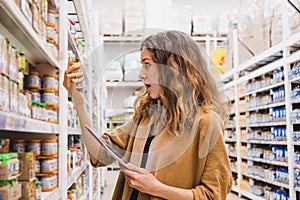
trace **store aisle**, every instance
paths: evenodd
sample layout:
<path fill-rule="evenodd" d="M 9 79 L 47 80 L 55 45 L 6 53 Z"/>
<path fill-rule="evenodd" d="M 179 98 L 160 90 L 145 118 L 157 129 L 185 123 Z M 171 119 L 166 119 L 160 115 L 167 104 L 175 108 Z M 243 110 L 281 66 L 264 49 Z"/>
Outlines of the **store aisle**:
<path fill-rule="evenodd" d="M 107 179 L 106 184 L 106 188 L 104 190 L 104 194 L 101 199 L 102 200 L 111 200 L 112 195 L 116 182 L 119 172 L 119 170 L 109 170 L 111 171 L 107 171 L 107 176 L 106 174 Z M 227 200 L 243 200 L 246 198 L 243 198 L 239 199 L 237 195 L 235 193 L 231 193 L 227 196 Z"/>

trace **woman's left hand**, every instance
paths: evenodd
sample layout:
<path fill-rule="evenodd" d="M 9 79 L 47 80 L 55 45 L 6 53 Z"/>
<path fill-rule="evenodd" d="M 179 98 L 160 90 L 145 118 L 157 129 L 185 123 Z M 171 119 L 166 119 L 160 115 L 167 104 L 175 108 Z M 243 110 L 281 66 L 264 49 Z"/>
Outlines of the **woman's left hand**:
<path fill-rule="evenodd" d="M 149 194 L 155 196 L 160 188 L 163 184 L 159 181 L 148 171 L 142 168 L 140 168 L 131 164 L 129 164 L 131 170 L 123 169 L 122 167 L 121 171 L 124 173 L 126 180 L 130 187 L 134 188 L 140 191 L 140 192 Z"/>

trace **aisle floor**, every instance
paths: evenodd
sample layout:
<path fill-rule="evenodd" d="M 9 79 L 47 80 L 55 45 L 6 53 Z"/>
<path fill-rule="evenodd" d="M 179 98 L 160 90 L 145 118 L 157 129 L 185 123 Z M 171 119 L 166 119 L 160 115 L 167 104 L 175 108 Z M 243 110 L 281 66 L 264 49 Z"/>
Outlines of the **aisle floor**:
<path fill-rule="evenodd" d="M 107 170 L 106 179 L 106 186 L 104 190 L 104 193 L 101 199 L 102 200 L 111 200 L 113 190 L 114 190 L 115 185 L 118 175 L 119 171 L 118 170 L 110 171 L 112 170 L 108 171 Z M 227 196 L 227 200 L 244 200 L 244 198 L 239 198 L 235 193 L 231 193 Z"/>

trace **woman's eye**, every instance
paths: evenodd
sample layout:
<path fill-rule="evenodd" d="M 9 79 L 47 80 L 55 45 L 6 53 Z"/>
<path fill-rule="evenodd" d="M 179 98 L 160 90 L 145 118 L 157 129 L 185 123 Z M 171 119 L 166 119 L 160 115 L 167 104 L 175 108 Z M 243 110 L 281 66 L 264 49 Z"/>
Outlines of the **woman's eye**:
<path fill-rule="evenodd" d="M 144 66 L 147 70 L 148 69 L 152 66 L 151 65 L 150 63 L 144 63 L 143 67 Z"/>

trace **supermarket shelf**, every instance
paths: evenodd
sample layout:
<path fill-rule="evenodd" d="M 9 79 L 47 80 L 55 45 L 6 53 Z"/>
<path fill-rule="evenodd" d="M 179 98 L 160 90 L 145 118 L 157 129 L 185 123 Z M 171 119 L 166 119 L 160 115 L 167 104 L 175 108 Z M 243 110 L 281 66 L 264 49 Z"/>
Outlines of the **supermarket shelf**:
<path fill-rule="evenodd" d="M 300 141 L 294 141 L 294 145 L 296 145 L 300 146 Z"/>
<path fill-rule="evenodd" d="M 266 179 L 262 178 L 258 176 L 251 175 L 246 173 L 242 173 L 243 175 L 248 177 L 254 179 L 267 183 L 272 185 L 276 185 L 276 186 L 285 188 L 289 189 L 289 185 L 287 184 L 282 183 L 275 181 L 270 181 Z"/>
<path fill-rule="evenodd" d="M 125 87 L 129 87 L 136 88 L 144 86 L 143 82 L 139 81 L 133 82 L 128 82 L 124 81 L 122 82 L 106 82 L 106 87 L 108 88 L 112 88 L 121 87 L 121 88 Z"/>
<path fill-rule="evenodd" d="M 294 167 L 300 169 L 300 164 L 295 164 Z"/>
<path fill-rule="evenodd" d="M 253 140 L 242 140 L 241 143 L 246 143 L 257 144 L 261 144 L 276 145 L 287 145 L 287 141 L 269 141 Z"/>
<path fill-rule="evenodd" d="M 239 190 L 238 186 L 234 185 L 233 185 L 231 189 L 233 191 L 239 193 L 240 190 Z"/>
<path fill-rule="evenodd" d="M 286 105 L 285 104 L 285 102 L 276 102 L 278 103 L 267 104 L 269 105 L 264 105 L 256 107 L 249 108 L 241 110 L 240 113 L 244 112 L 253 111 L 264 109 L 277 107 L 282 106 Z"/>
<path fill-rule="evenodd" d="M 85 169 L 87 168 L 88 164 L 88 162 L 84 162 L 84 164 L 80 167 L 76 167 L 78 168 L 72 171 L 72 175 L 68 178 L 68 188 L 70 188 L 71 187 L 74 182 L 75 184 L 75 182 L 82 173 L 84 170 Z"/>
<path fill-rule="evenodd" d="M 244 125 L 240 125 L 241 128 L 250 127 L 255 127 L 270 126 L 281 126 L 286 125 L 286 122 L 284 121 L 282 122 L 274 122 L 262 123 L 248 124 Z"/>
<path fill-rule="evenodd" d="M 250 160 L 252 161 L 264 163 L 274 165 L 283 166 L 288 167 L 288 163 L 286 162 L 274 161 L 275 160 L 271 160 L 273 161 L 264 159 L 259 158 L 243 157 L 241 158 L 243 159 Z"/>
<path fill-rule="evenodd" d="M 264 60 L 265 59 L 269 58 L 271 56 L 276 55 L 281 51 L 283 46 L 283 42 L 282 42 L 278 44 L 277 45 L 272 47 L 265 51 L 253 57 L 244 63 L 243 63 L 239 66 L 237 70 L 240 71 L 246 70 L 247 68 L 256 64 Z"/>
<path fill-rule="evenodd" d="M 18 40 L 19 44 L 21 42 L 22 46 L 27 49 L 26 54 L 27 59 L 35 62 L 36 63 L 45 63 L 49 62 L 52 67 L 59 68 L 59 63 L 53 55 L 49 53 L 49 51 L 46 46 L 46 41 L 42 41 L 38 35 L 34 30 L 24 15 L 18 7 L 14 2 L 9 0 L 5 1 L 1 0 L 0 3 L 0 23 L 10 32 L 11 36 Z"/>
<path fill-rule="evenodd" d="M 283 66 L 284 63 L 282 58 L 278 60 L 270 63 L 266 65 L 259 68 L 260 69 L 255 70 L 252 72 L 246 75 L 239 78 L 237 82 L 240 83 L 242 83 L 248 81 L 250 79 L 254 78 L 263 74 L 267 73 L 276 69 L 279 67 Z"/>
<path fill-rule="evenodd" d="M 237 155 L 232 154 L 228 154 L 229 157 L 232 157 L 237 158 Z"/>
<path fill-rule="evenodd" d="M 234 81 L 231 81 L 229 82 L 225 84 L 224 84 L 223 88 L 224 90 L 228 90 L 229 88 L 234 87 L 235 83 Z"/>
<path fill-rule="evenodd" d="M 300 98 L 298 97 L 299 98 L 295 98 L 291 100 L 291 103 L 300 103 Z"/>
<path fill-rule="evenodd" d="M 76 10 L 77 15 L 79 20 L 80 26 L 82 30 L 83 36 L 86 38 L 90 36 L 90 34 L 88 26 L 88 20 L 86 14 L 86 10 L 88 10 L 84 4 L 86 3 L 86 1 L 80 0 L 73 0 L 74 6 Z"/>
<path fill-rule="evenodd" d="M 50 192 L 42 192 L 42 198 L 40 199 L 44 200 L 47 200 L 60 199 L 61 197 L 59 188 L 56 188 L 56 189 Z"/>
<path fill-rule="evenodd" d="M 271 85 L 267 87 L 261 88 L 260 89 L 249 92 L 239 95 L 239 98 L 243 97 L 256 93 L 272 89 L 273 88 L 274 88 L 284 85 L 284 81 L 277 83 Z"/>
<path fill-rule="evenodd" d="M 294 78 L 290 80 L 291 83 L 298 82 L 300 81 L 300 76 L 296 76 L 298 77 L 294 77 Z"/>
<path fill-rule="evenodd" d="M 226 138 L 224 138 L 225 142 L 236 142 L 236 139 Z"/>
<path fill-rule="evenodd" d="M 300 120 L 292 120 L 292 124 L 300 124 Z"/>
<path fill-rule="evenodd" d="M 42 133 L 54 133 L 58 134 L 58 126 L 57 124 L 49 123 L 42 121 L 29 118 L 19 115 L 7 112 L 0 111 L 0 130 L 15 131 L 31 132 Z"/>
<path fill-rule="evenodd" d="M 77 48 L 72 36 L 70 30 L 68 30 L 68 42 L 73 52 L 74 54 L 75 52 L 76 57 L 79 58 L 80 62 L 83 63 L 86 61 L 82 58 L 82 56 L 78 50 L 78 48 Z"/>
<path fill-rule="evenodd" d="M 242 195 L 248 198 L 258 200 L 264 200 L 264 198 L 260 197 L 249 192 L 244 190 L 239 190 L 239 191 L 241 194 Z"/>
<path fill-rule="evenodd" d="M 68 135 L 81 135 L 82 133 L 80 128 L 68 128 Z"/>
<path fill-rule="evenodd" d="M 85 196 L 83 196 L 78 200 L 87 200 L 89 195 L 89 193 L 87 192 L 83 195 Z"/>
<path fill-rule="evenodd" d="M 239 173 L 238 172 L 236 169 L 232 168 L 231 167 L 231 171 L 235 173 Z"/>
<path fill-rule="evenodd" d="M 293 53 L 288 57 L 287 56 L 286 62 L 288 63 L 292 63 L 298 61 L 299 61 L 300 54 L 300 50 L 297 51 Z"/>
<path fill-rule="evenodd" d="M 232 69 L 227 72 L 221 75 L 221 79 L 223 82 L 227 82 L 232 79 L 233 81 L 235 70 L 236 69 Z M 233 82 L 232 80 L 231 82 Z"/>
<path fill-rule="evenodd" d="M 295 187 L 295 189 L 294 187 L 295 191 L 300 192 L 300 187 Z"/>

